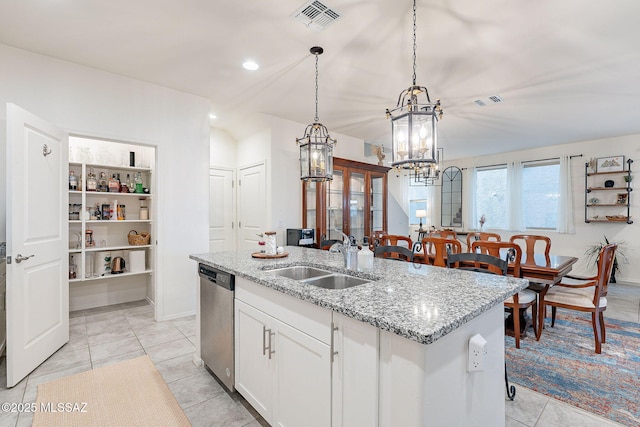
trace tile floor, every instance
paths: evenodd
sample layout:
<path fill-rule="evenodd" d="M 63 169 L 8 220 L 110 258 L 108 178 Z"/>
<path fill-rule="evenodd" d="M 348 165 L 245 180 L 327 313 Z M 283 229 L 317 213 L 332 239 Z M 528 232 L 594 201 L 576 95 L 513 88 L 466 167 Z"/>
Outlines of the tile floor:
<path fill-rule="evenodd" d="M 267 425 L 238 393 L 227 393 L 204 368 L 195 366 L 192 361 L 196 332 L 195 315 L 171 321 L 157 322 L 153 319 L 153 309 L 144 301 L 139 301 L 70 313 L 70 341 L 16 386 L 6 390 L 5 359 L 0 359 L 0 402 L 33 402 L 36 398 L 37 385 L 66 376 L 147 354 L 151 358 L 193 425 L 201 426 L 258 427 Z M 506 403 L 506 427 L 577 426 L 592 426 L 603 427 L 620 425 L 517 385 L 516 401 Z M 620 285 L 612 285 L 610 289 L 608 317 L 640 322 L 640 287 Z M 32 417 L 28 414 L 12 414 L 2 413 L 0 417 L 0 427 L 11 426 L 30 426 Z"/>

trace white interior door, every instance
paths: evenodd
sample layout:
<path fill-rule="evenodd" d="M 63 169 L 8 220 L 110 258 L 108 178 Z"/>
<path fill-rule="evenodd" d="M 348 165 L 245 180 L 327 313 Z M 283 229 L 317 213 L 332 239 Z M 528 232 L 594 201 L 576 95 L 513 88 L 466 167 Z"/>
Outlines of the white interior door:
<path fill-rule="evenodd" d="M 234 223 L 234 172 L 230 170 L 210 168 L 209 211 L 209 246 L 210 252 L 235 250 Z"/>
<path fill-rule="evenodd" d="M 239 235 L 239 249 L 258 249 L 257 243 L 260 239 L 257 234 L 264 232 L 267 223 L 266 212 L 266 199 L 265 195 L 266 191 L 265 166 L 264 163 L 257 165 L 239 169 L 238 196 L 238 211 L 239 225 L 238 229 Z"/>
<path fill-rule="evenodd" d="M 69 340 L 68 239 L 67 223 L 68 215 L 68 134 L 13 104 L 7 104 L 7 319 L 7 386 L 11 388 Z"/>

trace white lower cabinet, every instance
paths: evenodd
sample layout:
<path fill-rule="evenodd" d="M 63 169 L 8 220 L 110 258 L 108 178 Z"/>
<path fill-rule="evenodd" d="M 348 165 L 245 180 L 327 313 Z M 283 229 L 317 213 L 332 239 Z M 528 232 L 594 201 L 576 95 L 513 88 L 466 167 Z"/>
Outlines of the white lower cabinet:
<path fill-rule="evenodd" d="M 333 312 L 333 323 L 335 328 L 334 343 L 334 354 L 332 369 L 332 427 L 378 426 L 378 355 L 379 329 L 373 326 Z"/>
<path fill-rule="evenodd" d="M 326 427 L 331 425 L 331 352 L 329 339 L 331 311 L 318 307 L 236 277 L 235 330 L 236 388 L 270 425 L 283 427 L 310 426 Z M 298 303 L 302 303 L 306 310 L 299 310 Z M 316 337 L 308 333 L 318 332 Z"/>

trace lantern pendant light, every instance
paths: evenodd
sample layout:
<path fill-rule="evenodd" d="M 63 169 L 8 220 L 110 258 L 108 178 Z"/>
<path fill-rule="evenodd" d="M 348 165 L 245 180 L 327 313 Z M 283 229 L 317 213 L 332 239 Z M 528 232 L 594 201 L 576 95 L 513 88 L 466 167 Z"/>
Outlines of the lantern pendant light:
<path fill-rule="evenodd" d="M 443 112 L 438 98 L 435 102 L 431 102 L 427 88 L 416 84 L 416 0 L 413 0 L 413 81 L 411 86 L 399 95 L 396 108 L 386 111 L 387 118 L 391 118 L 392 130 L 392 166 L 398 170 L 403 169 L 409 169 L 419 174 L 427 168 L 438 163 L 437 144 L 437 121 L 442 118 Z"/>
<path fill-rule="evenodd" d="M 314 122 L 306 127 L 303 138 L 296 138 L 296 142 L 299 146 L 300 152 L 300 174 L 301 180 L 318 182 L 323 181 L 329 181 L 333 179 L 333 148 L 336 144 L 337 140 L 331 138 L 327 129 L 323 124 L 319 122 L 318 113 L 318 56 L 323 53 L 323 48 L 315 46 L 310 49 L 310 53 L 315 55 L 315 113 Z"/>

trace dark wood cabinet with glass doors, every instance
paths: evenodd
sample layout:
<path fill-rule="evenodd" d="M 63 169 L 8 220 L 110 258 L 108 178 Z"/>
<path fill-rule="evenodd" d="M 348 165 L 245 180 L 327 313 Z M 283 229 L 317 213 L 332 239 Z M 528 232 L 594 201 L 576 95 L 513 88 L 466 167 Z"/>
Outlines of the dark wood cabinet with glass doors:
<path fill-rule="evenodd" d="M 333 180 L 326 182 L 303 182 L 303 228 L 315 228 L 316 240 L 317 244 L 324 240 L 329 240 L 333 239 L 342 240 L 342 233 L 353 236 L 361 243 L 364 236 L 371 237 L 374 231 L 387 230 L 387 173 L 390 168 L 356 161 L 334 158 Z"/>

